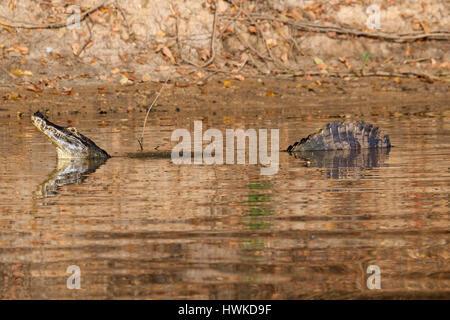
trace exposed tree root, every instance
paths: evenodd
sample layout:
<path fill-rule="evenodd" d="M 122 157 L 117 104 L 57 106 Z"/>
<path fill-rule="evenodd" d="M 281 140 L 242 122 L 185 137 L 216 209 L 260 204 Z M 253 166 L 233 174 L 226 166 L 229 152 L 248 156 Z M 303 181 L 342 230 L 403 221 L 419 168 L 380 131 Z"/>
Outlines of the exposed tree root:
<path fill-rule="evenodd" d="M 276 21 L 290 25 L 304 31 L 325 33 L 334 32 L 337 34 L 343 34 L 377 39 L 396 42 L 410 42 L 420 40 L 450 40 L 450 32 L 446 31 L 435 31 L 427 33 L 414 33 L 392 34 L 377 32 L 370 33 L 368 32 L 336 26 L 326 26 L 310 23 L 304 23 L 288 19 L 274 17 L 256 14 L 247 14 L 247 18 L 239 18 L 226 15 L 221 16 L 224 19 L 243 20 L 252 19 L 250 18 L 271 21 Z"/>

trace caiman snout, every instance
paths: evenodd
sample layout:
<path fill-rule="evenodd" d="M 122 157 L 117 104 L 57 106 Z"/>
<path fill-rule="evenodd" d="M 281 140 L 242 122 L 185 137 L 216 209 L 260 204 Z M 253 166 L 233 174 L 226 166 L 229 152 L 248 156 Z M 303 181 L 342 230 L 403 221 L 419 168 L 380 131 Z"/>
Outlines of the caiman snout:
<path fill-rule="evenodd" d="M 78 158 L 91 159 L 98 158 L 105 159 L 110 158 L 107 152 L 100 148 L 92 140 L 81 134 L 75 127 L 65 127 L 59 126 L 51 122 L 41 113 L 38 111 L 31 116 L 32 123 L 38 128 L 38 130 L 45 134 L 50 141 L 54 144 L 59 158 Z"/>
<path fill-rule="evenodd" d="M 40 130 L 44 129 L 46 125 L 45 122 L 45 117 L 38 111 L 33 115 L 31 117 L 32 121 L 35 126 Z"/>

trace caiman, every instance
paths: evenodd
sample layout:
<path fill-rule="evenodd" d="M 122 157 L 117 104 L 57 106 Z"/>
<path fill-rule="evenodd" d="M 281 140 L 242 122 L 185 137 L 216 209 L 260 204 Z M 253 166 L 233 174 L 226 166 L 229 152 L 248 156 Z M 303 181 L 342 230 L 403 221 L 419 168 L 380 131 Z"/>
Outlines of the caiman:
<path fill-rule="evenodd" d="M 49 121 L 43 114 L 38 111 L 31 117 L 33 123 L 41 132 L 45 134 L 48 138 L 56 147 L 58 158 L 63 159 L 101 159 L 106 160 L 111 156 L 105 151 L 99 147 L 91 140 L 82 134 L 74 127 L 65 127 L 59 126 Z"/>
<path fill-rule="evenodd" d="M 363 121 L 359 122 L 343 122 L 339 123 L 335 120 L 332 124 L 328 123 L 319 131 L 310 135 L 291 145 L 286 149 L 289 152 L 340 150 L 383 148 L 390 148 L 391 146 L 389 135 L 384 133 L 377 127 Z M 56 125 L 45 118 L 43 114 L 38 111 L 31 118 L 34 125 L 49 138 L 49 139 L 56 147 L 58 158 L 65 158 L 71 159 L 75 158 L 88 159 L 107 159 L 111 157 L 107 152 L 99 147 L 91 140 L 82 134 L 74 127 L 64 127 Z"/>
<path fill-rule="evenodd" d="M 339 150 L 366 149 L 385 148 L 389 149 L 391 146 L 389 135 L 384 133 L 377 127 L 363 121 L 359 122 L 338 122 L 336 121 L 331 124 L 329 123 L 317 132 L 303 138 L 287 148 L 288 152 Z"/>
<path fill-rule="evenodd" d="M 335 122 L 327 125 L 316 133 L 312 134 L 288 147 L 287 151 L 307 161 L 308 166 L 315 166 L 330 169 L 330 178 L 347 176 L 348 172 L 342 170 L 354 168 L 371 168 L 380 166 L 381 159 L 389 154 L 391 145 L 389 136 L 371 125 L 362 122 L 339 123 Z M 56 148 L 58 157 L 58 163 L 56 169 L 52 172 L 47 180 L 39 186 L 36 192 L 36 196 L 45 197 L 57 194 L 60 187 L 69 184 L 78 183 L 85 179 L 86 175 L 93 172 L 111 156 L 74 127 L 63 127 L 50 122 L 43 114 L 38 111 L 31 118 L 34 125 L 49 138 Z M 151 158 L 172 157 L 170 152 L 143 152 L 136 154 L 127 154 L 132 158 Z"/>

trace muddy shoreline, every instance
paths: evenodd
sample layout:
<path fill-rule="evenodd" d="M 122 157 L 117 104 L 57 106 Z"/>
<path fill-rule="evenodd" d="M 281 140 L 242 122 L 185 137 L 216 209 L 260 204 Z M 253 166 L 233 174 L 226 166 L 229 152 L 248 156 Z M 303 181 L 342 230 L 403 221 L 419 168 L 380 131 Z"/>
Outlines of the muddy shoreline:
<path fill-rule="evenodd" d="M 340 101 L 351 102 L 355 107 L 371 100 L 397 102 L 379 106 L 379 110 L 372 112 L 372 116 L 382 115 L 390 117 L 413 116 L 419 113 L 448 117 L 449 83 L 444 81 L 430 83 L 425 80 L 383 77 L 338 79 L 317 77 L 309 79 L 277 80 L 260 78 L 241 81 L 225 78 L 211 80 L 203 85 L 187 85 L 169 82 L 163 90 L 157 104 L 151 112 L 165 112 L 183 113 L 191 106 L 206 105 L 212 111 L 237 108 L 257 108 L 266 105 L 272 108 L 292 107 L 296 105 L 302 115 L 302 104 L 314 105 L 317 101 L 318 107 L 317 113 L 304 117 L 320 117 L 319 105 L 324 106 Z M 126 86 L 80 85 L 69 88 L 48 88 L 40 92 L 33 92 L 28 87 L 0 88 L 0 95 L 3 99 L 0 111 L 0 117 L 23 119 L 27 120 L 32 113 L 38 110 L 45 112 L 56 120 L 62 117 L 67 120 L 83 115 L 101 114 L 105 119 L 118 113 L 127 113 L 145 119 L 140 113 L 146 112 L 163 83 L 151 83 Z M 410 102 L 423 102 L 423 109 L 404 112 L 402 108 Z M 343 112 L 334 116 L 341 118 L 360 116 Z"/>

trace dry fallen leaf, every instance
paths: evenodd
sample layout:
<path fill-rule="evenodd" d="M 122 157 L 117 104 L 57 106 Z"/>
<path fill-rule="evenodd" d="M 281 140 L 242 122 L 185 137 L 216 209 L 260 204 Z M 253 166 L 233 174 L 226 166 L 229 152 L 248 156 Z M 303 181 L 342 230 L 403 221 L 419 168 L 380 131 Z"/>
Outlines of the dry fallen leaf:
<path fill-rule="evenodd" d="M 314 61 L 317 65 L 325 63 L 323 61 L 323 60 L 317 57 L 314 57 L 313 61 L 314 59 Z"/>
<path fill-rule="evenodd" d="M 33 84 L 30 85 L 25 88 L 30 91 L 36 92 L 40 92 L 43 90 L 41 89 L 35 85 Z"/>
<path fill-rule="evenodd" d="M 422 27 L 419 21 L 416 20 L 412 22 L 412 29 L 415 31 L 419 31 L 423 28 Z"/>
<path fill-rule="evenodd" d="M 287 16 L 292 18 L 298 21 L 302 21 L 303 19 L 303 17 L 302 12 L 300 8 L 290 8 L 288 13 L 286 14 Z"/>
<path fill-rule="evenodd" d="M 267 46 L 270 48 L 275 47 L 277 45 L 277 41 L 274 39 L 270 38 L 266 40 Z"/>
<path fill-rule="evenodd" d="M 73 43 L 72 46 L 72 51 L 75 56 L 78 55 L 79 52 L 81 48 L 79 43 Z"/>
<path fill-rule="evenodd" d="M 119 53 L 119 59 L 120 57 L 121 61 L 126 62 L 129 60 L 129 56 L 128 54 L 120 55 Z"/>
<path fill-rule="evenodd" d="M 150 81 L 151 77 L 147 72 L 146 74 L 142 75 L 141 81 L 142 80 L 144 82 Z"/>
<path fill-rule="evenodd" d="M 172 63 L 173 64 L 175 64 L 175 60 L 172 54 L 172 53 L 168 47 L 164 46 L 163 48 L 162 46 L 162 51 L 164 55 L 168 57 Z"/>
<path fill-rule="evenodd" d="M 309 84 L 304 87 L 309 90 L 318 85 L 316 82 L 313 82 L 309 83 Z"/>
<path fill-rule="evenodd" d="M 450 69 L 450 62 L 446 61 L 442 62 L 441 65 L 440 63 L 438 67 L 441 68 L 446 69 Z"/>
<path fill-rule="evenodd" d="M 204 61 L 207 61 L 209 58 L 210 54 L 210 50 L 205 48 L 201 48 L 203 49 L 197 49 L 197 53 L 200 58 Z"/>
<path fill-rule="evenodd" d="M 21 54 L 25 55 L 29 53 L 29 51 L 28 47 L 22 46 L 17 46 L 14 48 L 17 52 L 18 50 Z"/>
<path fill-rule="evenodd" d="M 183 82 L 175 81 L 175 87 L 188 87 L 189 85 L 189 83 L 185 82 Z"/>
<path fill-rule="evenodd" d="M 106 24 L 106 20 L 104 18 L 100 17 L 98 11 L 95 11 L 89 15 L 90 18 L 96 22 L 103 25 Z"/>
<path fill-rule="evenodd" d="M 230 33 L 234 33 L 234 29 L 230 26 L 228 26 L 225 30 Z"/>
<path fill-rule="evenodd" d="M 14 69 L 10 70 L 10 72 L 11 74 L 20 75 L 18 76 L 23 75 L 23 71 L 20 69 Z"/>
<path fill-rule="evenodd" d="M 180 74 L 184 75 L 192 73 L 193 71 L 189 69 L 183 68 L 177 68 L 175 71 Z"/>
<path fill-rule="evenodd" d="M 340 62 L 344 63 L 347 68 L 347 69 L 351 69 L 351 67 L 352 67 L 350 63 L 346 58 L 342 57 L 340 57 L 339 60 Z"/>
<path fill-rule="evenodd" d="M 63 95 L 72 95 L 76 94 L 72 91 L 72 88 L 63 87 L 61 93 Z"/>
<path fill-rule="evenodd" d="M 323 61 L 323 60 L 317 57 L 313 57 L 315 58 L 313 59 L 319 69 L 323 70 L 327 68 L 327 66 Z"/>
<path fill-rule="evenodd" d="M 122 75 L 122 78 L 120 80 L 120 84 L 122 85 L 126 85 L 131 83 L 131 82 L 126 76 Z"/>
<path fill-rule="evenodd" d="M 424 21 L 421 21 L 420 24 L 425 34 L 428 34 L 430 30 L 430 27 L 428 23 Z"/>
<path fill-rule="evenodd" d="M 145 64 L 145 62 L 143 58 L 139 57 L 136 59 L 136 62 L 140 64 Z"/>
<path fill-rule="evenodd" d="M 407 57 L 411 55 L 412 47 L 411 47 L 408 45 L 406 49 L 404 55 L 405 53 L 406 58 Z"/>
<path fill-rule="evenodd" d="M 6 93 L 3 97 L 4 100 L 19 100 L 21 97 L 21 95 L 17 93 Z"/>

